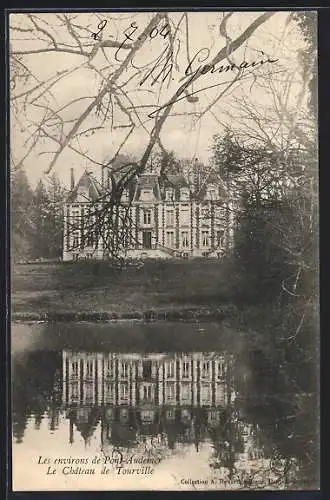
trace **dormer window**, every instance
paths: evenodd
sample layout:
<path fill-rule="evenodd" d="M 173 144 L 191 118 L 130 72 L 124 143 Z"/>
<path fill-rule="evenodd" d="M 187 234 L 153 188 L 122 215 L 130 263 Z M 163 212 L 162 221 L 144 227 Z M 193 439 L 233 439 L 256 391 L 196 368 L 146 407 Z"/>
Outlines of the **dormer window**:
<path fill-rule="evenodd" d="M 124 189 L 122 193 L 122 201 L 125 202 L 129 201 L 129 191 L 128 189 Z"/>
<path fill-rule="evenodd" d="M 201 208 L 201 216 L 203 219 L 207 219 L 210 218 L 210 212 L 208 206 L 205 206 Z"/>
<path fill-rule="evenodd" d="M 189 189 L 185 188 L 182 188 L 180 191 L 180 198 L 182 201 L 186 201 L 189 200 L 189 194 L 190 196 Z"/>
<path fill-rule="evenodd" d="M 143 188 L 141 191 L 140 200 L 143 201 L 152 201 L 153 197 L 153 192 L 151 188 Z"/>
<path fill-rule="evenodd" d="M 168 201 L 173 201 L 174 199 L 174 190 L 172 188 L 168 188 L 167 190 L 166 188 L 165 196 L 165 200 Z"/>
<path fill-rule="evenodd" d="M 209 187 L 207 191 L 207 198 L 210 200 L 217 200 L 218 198 L 217 192 L 216 188 L 212 187 Z"/>

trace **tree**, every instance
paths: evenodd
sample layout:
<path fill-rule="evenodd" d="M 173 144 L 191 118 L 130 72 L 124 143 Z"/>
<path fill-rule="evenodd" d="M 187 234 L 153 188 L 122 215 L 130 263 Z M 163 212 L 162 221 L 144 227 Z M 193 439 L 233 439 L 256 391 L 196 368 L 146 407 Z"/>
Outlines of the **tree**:
<path fill-rule="evenodd" d="M 127 164 L 125 174 L 112 187 L 109 202 L 99 217 L 107 218 L 111 205 L 118 205 L 121 192 L 134 176 L 144 171 L 156 147 L 160 148 L 164 157 L 171 154 L 163 143 L 163 132 L 177 119 L 201 120 L 212 113 L 213 107 L 225 98 L 227 94 L 242 85 L 249 85 L 269 67 L 273 68 L 277 59 L 260 52 L 257 58 L 255 50 L 249 48 L 248 42 L 255 39 L 258 30 L 274 16 L 275 12 L 255 13 L 242 28 L 236 29 L 239 13 L 220 13 L 218 26 L 209 26 L 207 30 L 212 44 L 213 29 L 219 29 L 220 40 L 212 51 L 207 47 L 195 49 L 191 36 L 194 23 L 193 13 L 158 13 L 115 15 L 111 13 L 99 14 L 64 13 L 41 14 L 31 13 L 11 16 L 11 81 L 12 125 L 17 143 L 24 142 L 24 151 L 15 164 L 36 157 L 43 163 L 46 172 L 51 173 L 58 161 L 65 161 L 66 155 L 98 167 L 103 166 L 112 171 L 112 164 L 120 153 L 128 151 L 131 138 L 137 133 L 137 143 L 141 133 L 146 139 L 138 159 Z M 108 142 L 120 130 L 119 138 L 110 162 L 104 164 L 96 141 Z M 118 231 L 114 219 L 108 217 L 107 222 L 110 232 Z M 64 91 L 72 85 L 73 92 Z M 244 61 L 249 55 L 250 63 Z M 110 250 L 116 254 L 116 247 Z"/>
<path fill-rule="evenodd" d="M 154 158 L 153 163 L 157 168 L 161 177 L 163 177 L 169 174 L 178 174 L 182 173 L 182 167 L 179 160 L 176 157 L 173 151 L 168 151 L 162 151 Z"/>
<path fill-rule="evenodd" d="M 252 388 L 263 394 L 290 394 L 289 403 L 278 401 L 276 420 L 276 441 L 281 456 L 295 456 L 297 463 L 309 485 L 318 482 L 317 443 L 318 374 L 317 361 L 319 356 L 318 337 L 318 262 L 317 249 L 318 231 L 317 152 L 316 141 L 315 74 L 309 70 L 316 60 L 315 29 L 313 17 L 302 13 L 298 22 L 307 33 L 297 66 L 277 81 L 269 75 L 255 83 L 270 99 L 253 100 L 248 96 L 241 96 L 230 110 L 224 128 L 228 135 L 217 137 L 214 149 L 219 168 L 224 168 L 232 182 L 238 182 L 245 190 L 238 214 L 239 227 L 236 242 L 236 266 L 240 264 L 237 290 L 241 291 L 245 302 L 252 300 L 257 307 L 241 307 L 241 322 L 251 328 L 251 351 L 255 350 L 260 355 L 251 362 Z M 269 186 L 256 197 L 263 181 L 269 181 Z M 273 423 L 275 404 L 271 404 L 269 419 Z M 256 154 L 263 151 L 260 163 Z M 305 444 L 304 453 L 300 453 L 303 440 Z M 247 161 L 247 150 L 250 154 L 251 163 Z M 264 372 L 259 371 L 262 364 L 265 368 Z M 285 437 L 280 438 L 278 428 Z M 305 58 L 303 48 L 307 49 Z M 258 411 L 260 419 L 263 412 Z"/>
<path fill-rule="evenodd" d="M 34 240 L 33 253 L 35 258 L 54 258 L 62 256 L 63 234 L 63 219 L 62 206 L 64 198 L 64 191 L 60 184 L 56 175 L 52 174 L 46 186 L 42 180 L 40 180 L 34 193 L 33 213 L 34 227 Z"/>
<path fill-rule="evenodd" d="M 32 251 L 34 227 L 32 217 L 32 211 L 33 193 L 30 187 L 25 170 L 22 167 L 12 172 L 11 181 L 11 237 L 12 257 L 14 261 L 28 258 Z"/>
<path fill-rule="evenodd" d="M 49 243 L 48 224 L 48 197 L 44 183 L 40 180 L 36 188 L 34 195 L 34 209 L 33 213 L 34 223 L 34 245 L 33 252 L 35 258 L 49 258 Z"/>
<path fill-rule="evenodd" d="M 66 195 L 66 191 L 61 184 L 56 173 L 53 173 L 48 180 L 48 183 L 46 187 L 48 196 L 49 218 L 48 227 L 50 243 L 51 243 L 50 250 L 50 258 L 57 258 L 62 257 L 63 247 L 63 205 Z"/>
<path fill-rule="evenodd" d="M 308 104 L 311 111 L 316 119 L 317 115 L 317 56 L 316 58 L 317 50 L 317 16 L 316 12 L 308 11 L 301 11 L 303 12 L 296 11 L 292 17 L 297 23 L 303 36 L 306 45 L 304 49 L 301 53 L 301 62 L 303 71 L 309 81 L 309 91 L 310 95 Z"/>
<path fill-rule="evenodd" d="M 213 149 L 216 164 L 226 175 L 230 174 L 230 180 L 245 190 L 246 202 L 255 198 L 255 230 L 261 224 L 263 231 L 258 230 L 259 234 L 272 235 L 267 244 L 272 244 L 272 255 L 282 256 L 284 266 L 287 270 L 287 277 L 276 273 L 280 292 L 290 297 L 294 297 L 299 286 L 301 291 L 305 286 L 306 301 L 316 292 L 307 283 L 314 283 L 317 272 L 317 218 L 318 196 L 315 100 L 316 26 L 314 13 L 301 12 L 289 15 L 286 25 L 297 32 L 302 31 L 302 43 L 295 63 L 288 71 L 277 74 L 275 79 L 271 74 L 265 73 L 254 83 L 260 94 L 256 91 L 253 98 L 247 93 L 235 98 L 227 110 L 227 118 L 222 122 L 227 135 L 216 137 Z M 248 218 L 243 215 L 246 239 L 251 243 L 250 232 L 247 227 Z M 257 212 L 259 206 L 264 205 L 268 205 L 262 214 Z M 249 203 L 249 214 L 251 222 L 251 203 Z M 255 271 L 260 273 L 260 265 Z"/>

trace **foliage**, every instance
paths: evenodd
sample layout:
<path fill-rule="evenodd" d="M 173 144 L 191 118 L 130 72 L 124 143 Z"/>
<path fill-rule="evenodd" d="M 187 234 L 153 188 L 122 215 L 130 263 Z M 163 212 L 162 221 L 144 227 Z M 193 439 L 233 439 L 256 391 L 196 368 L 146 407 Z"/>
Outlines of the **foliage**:
<path fill-rule="evenodd" d="M 33 251 L 36 258 L 52 258 L 61 257 L 62 253 L 63 233 L 63 218 L 62 205 L 64 198 L 64 191 L 56 175 L 52 174 L 46 185 L 41 179 L 36 188 L 34 195 L 34 205 L 33 216 L 35 227 L 34 247 Z"/>
<path fill-rule="evenodd" d="M 13 173 L 11 181 L 11 247 L 13 260 L 46 259 L 60 257 L 62 253 L 63 227 L 63 222 L 62 205 L 64 194 L 64 190 L 55 174 L 51 175 L 46 185 L 41 179 L 34 190 L 30 186 L 24 169 L 21 167 Z"/>
<path fill-rule="evenodd" d="M 33 192 L 29 185 L 26 173 L 22 167 L 12 173 L 11 182 L 11 247 L 13 260 L 17 260 L 25 258 L 30 255 L 33 240 L 34 228 L 32 217 Z"/>
<path fill-rule="evenodd" d="M 156 155 L 151 164 L 155 165 L 161 177 L 170 174 L 178 174 L 182 170 L 180 162 L 173 151 L 167 151 L 165 150 Z"/>
<path fill-rule="evenodd" d="M 306 44 L 305 50 L 301 51 L 301 57 L 302 67 L 305 74 L 311 75 L 309 85 L 310 96 L 309 103 L 310 108 L 314 116 L 316 117 L 318 104 L 317 95 L 317 35 L 316 12 L 306 11 L 298 11 L 293 14 L 293 19 L 297 22 Z"/>

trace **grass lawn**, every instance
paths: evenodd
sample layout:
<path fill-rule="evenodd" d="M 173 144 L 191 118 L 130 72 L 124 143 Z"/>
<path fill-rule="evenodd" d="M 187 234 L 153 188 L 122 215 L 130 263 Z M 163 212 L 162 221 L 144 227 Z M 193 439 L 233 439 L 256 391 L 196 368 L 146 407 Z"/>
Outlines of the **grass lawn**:
<path fill-rule="evenodd" d="M 12 272 L 12 311 L 14 315 L 20 313 L 46 313 L 113 312 L 122 315 L 151 310 L 162 311 L 170 311 L 174 309 L 183 309 L 219 306 L 230 302 L 228 287 L 230 278 L 223 262 L 198 260 L 192 261 L 180 261 L 146 262 L 142 268 L 138 269 L 132 267 L 120 270 L 113 269 L 107 262 L 88 262 L 45 264 L 26 264 L 14 266 Z"/>

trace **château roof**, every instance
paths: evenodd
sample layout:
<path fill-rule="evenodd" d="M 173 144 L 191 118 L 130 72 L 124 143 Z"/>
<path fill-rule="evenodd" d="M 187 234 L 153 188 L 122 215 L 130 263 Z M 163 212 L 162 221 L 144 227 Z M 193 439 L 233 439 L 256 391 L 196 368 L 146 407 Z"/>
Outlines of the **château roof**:
<path fill-rule="evenodd" d="M 83 419 L 76 412 L 72 412 L 71 418 L 77 429 L 80 433 L 86 443 L 92 436 L 96 428 L 98 423 L 99 423 L 100 417 L 98 410 L 94 408 L 89 408 L 84 408 L 85 412 Z"/>
<path fill-rule="evenodd" d="M 203 200 L 210 185 L 215 185 L 220 191 L 221 198 L 227 198 L 228 194 L 225 184 L 217 173 L 211 171 L 199 185 L 190 184 L 182 174 L 169 174 L 160 177 L 157 173 L 143 173 L 138 176 L 132 177 L 126 186 L 129 193 L 129 200 L 139 201 L 143 189 L 148 189 L 152 190 L 154 201 L 161 201 L 165 196 L 166 189 L 170 188 L 174 190 L 174 200 L 180 200 L 180 191 L 183 187 L 189 189 L 192 197 L 199 200 Z M 99 200 L 109 188 L 110 184 L 103 178 L 104 185 L 96 179 L 94 177 L 91 172 L 85 171 L 74 188 L 70 192 L 66 201 L 68 203 L 95 201 Z M 115 179 L 115 183 L 119 181 L 125 174 L 129 176 L 131 172 L 131 165 L 126 165 L 116 171 L 111 172 Z"/>
<path fill-rule="evenodd" d="M 69 203 L 74 203 L 77 199 L 79 195 L 87 199 L 85 201 L 96 201 L 100 197 L 102 193 L 101 188 L 98 183 L 93 177 L 91 173 L 85 170 L 85 171 L 74 188 L 71 191 L 68 196 L 66 201 Z"/>
<path fill-rule="evenodd" d="M 221 198 L 226 199 L 228 196 L 228 191 L 226 186 L 224 182 L 218 173 L 211 171 L 198 188 L 195 193 L 196 198 L 202 200 L 206 196 L 208 188 L 212 185 L 213 186 L 217 186 Z"/>
<path fill-rule="evenodd" d="M 168 187 L 179 188 L 186 187 L 188 188 L 189 186 L 187 181 L 182 174 L 169 174 L 164 177 L 164 179 L 162 183 L 164 187 Z"/>

